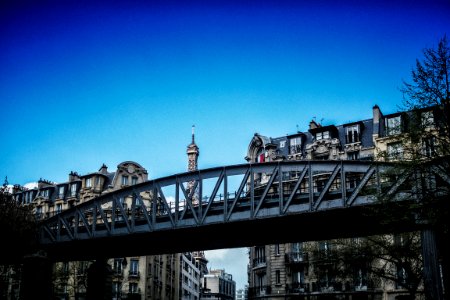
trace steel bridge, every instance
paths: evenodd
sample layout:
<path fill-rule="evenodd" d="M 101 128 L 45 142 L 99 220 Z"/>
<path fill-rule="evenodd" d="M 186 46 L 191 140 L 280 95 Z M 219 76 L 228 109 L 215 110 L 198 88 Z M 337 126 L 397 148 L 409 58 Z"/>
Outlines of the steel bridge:
<path fill-rule="evenodd" d="M 290 161 L 268 163 L 235 165 L 214 168 L 179 174 L 149 181 L 114 191 L 73 207 L 42 222 L 40 228 L 40 245 L 55 259 L 87 259 L 103 256 L 112 257 L 155 254 L 237 247 L 283 242 L 315 240 L 373 234 L 393 229 L 384 228 L 382 217 L 366 213 L 379 202 L 380 194 L 397 200 L 410 199 L 415 189 L 416 172 L 404 172 L 400 174 L 393 164 L 359 161 Z M 427 177 L 449 182 L 449 178 L 442 174 L 438 168 L 429 168 Z M 417 223 L 412 219 L 410 224 L 397 224 L 396 230 L 409 230 Z"/>

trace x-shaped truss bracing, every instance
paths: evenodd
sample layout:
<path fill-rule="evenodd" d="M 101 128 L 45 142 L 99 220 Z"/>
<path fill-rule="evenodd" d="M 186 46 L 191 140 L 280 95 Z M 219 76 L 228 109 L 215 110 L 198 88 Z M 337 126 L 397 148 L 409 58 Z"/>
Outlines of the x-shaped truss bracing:
<path fill-rule="evenodd" d="M 41 242 L 45 244 L 110 236 L 207 225 L 217 223 L 276 217 L 342 208 L 373 203 L 384 190 L 386 195 L 399 195 L 403 192 L 402 185 L 414 175 L 408 172 L 395 176 L 395 165 L 358 161 L 296 161 L 286 162 L 235 165 L 195 171 L 149 181 L 112 192 L 76 206 L 44 221 L 41 225 Z M 449 178 L 430 168 L 430 172 L 448 182 Z"/>

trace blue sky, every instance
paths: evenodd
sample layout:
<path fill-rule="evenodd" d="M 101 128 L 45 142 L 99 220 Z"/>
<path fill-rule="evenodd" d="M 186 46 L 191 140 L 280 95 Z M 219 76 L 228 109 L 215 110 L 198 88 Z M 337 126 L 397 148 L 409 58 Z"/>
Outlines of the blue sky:
<path fill-rule="evenodd" d="M 421 57 L 423 48 L 435 46 L 440 38 L 450 31 L 450 5 L 448 1 L 340 1 L 245 1 L 166 2 L 126 1 L 3 1 L 0 12 L 0 96 L 2 112 L 0 124 L 0 176 L 7 176 L 10 183 L 24 184 L 42 178 L 57 182 L 67 181 L 69 172 L 74 170 L 81 174 L 97 171 L 104 162 L 112 171 L 122 161 L 133 160 L 147 168 L 151 179 L 186 171 L 186 146 L 190 143 L 191 125 L 196 125 L 196 141 L 200 149 L 199 168 L 243 163 L 249 142 L 255 132 L 274 137 L 305 130 L 312 117 L 325 124 L 339 124 L 371 117 L 372 106 L 378 104 L 384 113 L 396 112 L 403 99 L 399 90 L 403 79 L 408 80 L 416 59 Z M 225 255 L 232 250 L 212 253 L 222 259 L 227 270 Z"/>

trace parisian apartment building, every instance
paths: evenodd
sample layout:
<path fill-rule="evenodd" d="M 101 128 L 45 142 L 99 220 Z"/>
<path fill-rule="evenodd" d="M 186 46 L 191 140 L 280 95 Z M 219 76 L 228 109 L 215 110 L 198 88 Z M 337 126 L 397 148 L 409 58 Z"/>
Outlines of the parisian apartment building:
<path fill-rule="evenodd" d="M 242 299 L 286 299 L 313 298 L 319 295 L 326 297 L 348 299 L 376 299 L 391 300 L 405 292 L 402 287 L 394 284 L 370 285 L 367 279 L 367 270 L 361 268 L 352 282 L 340 282 L 333 272 L 332 265 L 325 259 L 319 260 L 306 250 L 314 247 L 326 253 L 334 246 L 328 240 L 322 242 L 275 244 L 249 248 L 248 287 L 238 295 Z M 372 118 L 339 125 L 323 125 L 312 120 L 307 131 L 274 138 L 255 133 L 249 144 L 246 159 L 248 163 L 259 163 L 292 160 L 358 160 L 401 159 L 403 153 L 401 141 L 398 137 L 403 128 L 405 113 L 383 114 L 376 104 L 372 109 Z M 208 274 L 207 261 L 202 251 L 148 256 L 110 258 L 109 262 L 112 272 L 112 299 L 151 299 L 155 300 L 176 299 L 234 299 L 237 292 L 231 276 L 222 269 Z M 104 163 L 96 172 L 81 174 L 71 171 L 66 182 L 56 183 L 42 179 L 34 186 L 23 187 L 15 184 L 12 194 L 19 203 L 32 206 L 37 217 L 43 219 L 110 192 L 148 180 L 148 172 L 144 167 L 133 161 L 121 162 L 112 172 Z M 80 261 L 54 264 L 54 280 L 55 294 L 62 299 L 84 299 L 86 294 L 87 270 L 92 261 Z M 196 171 L 199 151 L 192 132 L 192 142 L 187 147 L 188 171 Z M 325 182 L 315 177 L 313 190 L 320 191 Z M 434 114 L 432 110 L 423 112 L 423 119 L 433 122 Z M 431 151 L 434 141 L 424 141 L 424 151 Z M 255 184 L 262 186 L 268 181 L 263 176 L 255 179 Z M 355 182 L 350 180 L 344 184 L 351 185 Z M 151 199 L 144 192 L 141 197 Z M 387 156 L 379 155 L 387 152 Z M 188 188 L 194 187 L 194 182 Z M 195 204 L 195 190 L 193 202 Z"/>
<path fill-rule="evenodd" d="M 202 289 L 201 300 L 234 300 L 236 295 L 236 284 L 231 274 L 226 273 L 224 269 L 215 269 L 208 271 L 210 272 L 202 277 Z"/>
<path fill-rule="evenodd" d="M 367 268 L 362 264 L 354 273 L 354 278 L 349 281 L 341 280 L 335 271 L 333 263 L 326 254 L 331 252 L 334 245 L 331 241 L 322 241 L 318 242 L 303 242 L 276 244 L 251 247 L 249 255 L 248 276 L 249 283 L 248 299 L 374 299 L 393 300 L 408 293 L 402 286 L 393 282 L 379 282 L 375 284 L 369 281 Z M 359 120 L 339 125 L 324 125 L 312 120 L 307 131 L 273 138 L 256 133 L 250 141 L 245 159 L 250 163 L 303 160 L 396 160 L 403 159 L 403 142 L 400 137 L 407 125 L 408 111 L 384 115 L 376 104 L 372 109 L 372 115 L 370 119 Z M 432 125 L 438 115 L 431 108 L 420 112 L 422 121 Z M 326 181 L 318 175 L 314 180 L 313 192 L 321 192 Z M 435 146 L 434 139 L 423 141 L 423 153 L 430 153 Z M 263 173 L 260 178 L 255 178 L 255 190 L 268 182 Z M 345 183 L 350 188 L 358 181 L 350 179 Z M 399 277 L 403 273 L 398 271 Z"/>
<path fill-rule="evenodd" d="M 200 300 L 201 277 L 208 272 L 206 259 L 203 251 L 191 252 L 160 255 L 112 258 L 108 260 L 112 273 L 112 299 L 167 300 L 179 299 L 186 300 Z M 104 164 L 95 172 L 81 175 L 76 172 L 70 171 L 67 182 L 55 183 L 41 178 L 36 184 L 24 186 L 15 185 L 12 191 L 14 199 L 24 205 L 32 206 L 34 212 L 38 219 L 48 218 L 65 210 L 100 196 L 119 189 L 144 182 L 148 180 L 148 173 L 146 169 L 136 162 L 126 161 L 119 164 L 113 172 Z M 87 271 L 92 261 L 78 261 L 74 262 L 61 262 L 54 264 L 54 278 L 53 283 L 55 296 L 61 299 L 84 299 L 86 295 L 87 277 Z M 192 142 L 187 146 L 188 170 L 192 171 L 197 169 L 199 149 L 195 142 L 193 131 Z M 8 295 L 19 295 L 20 282 L 16 280 L 10 284 Z M 124 199 L 123 208 L 127 209 L 128 201 Z M 143 198 L 149 195 L 143 194 Z"/>

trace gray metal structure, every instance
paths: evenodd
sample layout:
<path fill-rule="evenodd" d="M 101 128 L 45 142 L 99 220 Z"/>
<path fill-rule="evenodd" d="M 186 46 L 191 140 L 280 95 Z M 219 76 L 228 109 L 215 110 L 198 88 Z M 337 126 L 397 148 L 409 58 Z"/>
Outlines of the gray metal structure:
<path fill-rule="evenodd" d="M 40 227 L 40 244 L 54 257 L 61 259 L 77 259 L 77 253 L 83 258 L 100 255 L 118 256 L 176 252 L 200 249 L 212 249 L 254 245 L 260 243 L 265 244 L 279 240 L 287 242 L 289 235 L 283 232 L 308 227 L 300 234 L 295 236 L 295 240 L 308 240 L 369 233 L 376 230 L 382 222 L 363 215 L 364 208 L 377 203 L 377 194 L 394 195 L 399 199 L 406 198 L 401 193 L 411 193 L 401 186 L 413 178 L 413 173 L 395 174 L 395 165 L 363 161 L 288 161 L 269 163 L 234 165 L 195 171 L 152 180 L 109 193 L 73 207 L 44 221 Z M 201 200 L 199 204 L 192 203 L 193 193 L 189 194 L 188 185 L 195 181 L 195 190 Z M 266 230 L 280 230 L 280 235 L 269 237 Z M 443 176 L 438 172 L 431 172 L 429 176 Z"/>

